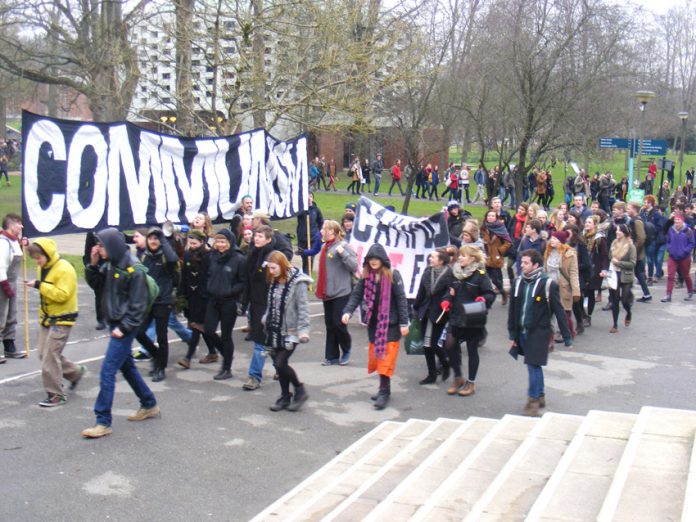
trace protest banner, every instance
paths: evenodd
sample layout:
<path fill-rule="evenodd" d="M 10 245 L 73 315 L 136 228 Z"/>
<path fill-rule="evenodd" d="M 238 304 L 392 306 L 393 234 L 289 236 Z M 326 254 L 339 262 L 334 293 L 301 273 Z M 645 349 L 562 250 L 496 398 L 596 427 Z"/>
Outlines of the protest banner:
<path fill-rule="evenodd" d="M 362 196 L 357 205 L 355 220 L 351 235 L 350 244 L 357 254 L 359 266 L 362 266 L 363 258 L 372 244 L 379 243 L 385 248 L 393 268 L 398 270 L 404 279 L 406 298 L 415 298 L 423 272 L 428 265 L 428 256 L 432 250 L 449 245 L 449 234 L 444 213 L 439 213 L 429 217 L 421 218 L 400 215 Z"/>
<path fill-rule="evenodd" d="M 130 230 L 137 226 L 161 224 L 168 220 L 175 223 L 188 222 L 199 212 L 206 211 L 216 224 L 230 220 L 246 194 L 252 197 L 256 208 L 266 211 L 274 218 L 289 218 L 306 209 L 308 194 L 307 140 L 305 135 L 288 141 L 278 140 L 262 129 L 224 137 L 189 138 L 158 133 L 127 122 L 101 123 L 62 120 L 40 116 L 24 111 L 22 117 L 23 179 L 22 202 L 25 233 L 29 236 L 50 235 L 99 229 L 111 226 Z"/>

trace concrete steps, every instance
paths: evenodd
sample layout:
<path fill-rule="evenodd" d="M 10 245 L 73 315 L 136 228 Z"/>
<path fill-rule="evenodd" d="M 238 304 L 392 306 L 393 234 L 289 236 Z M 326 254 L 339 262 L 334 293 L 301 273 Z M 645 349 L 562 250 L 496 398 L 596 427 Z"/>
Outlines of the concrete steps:
<path fill-rule="evenodd" d="M 385 421 L 254 518 L 254 522 L 271 520 L 314 521 L 357 521 L 410 520 L 415 521 L 484 520 L 585 521 L 696 520 L 696 412 L 644 407 L 638 415 L 597 411 L 591 411 L 585 417 L 550 413 L 538 419 L 508 415 L 499 420 L 472 417 L 466 420 L 442 419 L 431 421 L 412 419 L 403 423 Z"/>

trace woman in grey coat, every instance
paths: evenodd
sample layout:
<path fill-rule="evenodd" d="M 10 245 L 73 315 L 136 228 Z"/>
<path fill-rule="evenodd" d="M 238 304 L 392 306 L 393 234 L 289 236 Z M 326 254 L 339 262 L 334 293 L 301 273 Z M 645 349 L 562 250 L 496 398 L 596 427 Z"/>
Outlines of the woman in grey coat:
<path fill-rule="evenodd" d="M 281 395 L 274 405 L 270 407 L 271 411 L 279 411 L 285 409 L 296 412 L 308 398 L 304 385 L 300 382 L 294 369 L 289 366 L 289 360 L 298 343 L 307 343 L 309 339 L 309 328 L 310 324 L 307 295 L 308 286 L 312 283 L 312 280 L 290 264 L 284 254 L 278 251 L 272 251 L 266 261 L 268 292 L 266 311 L 262 319 L 266 336 L 265 344 L 278 374 L 281 391 Z M 290 383 L 292 383 L 295 391 L 294 396 L 290 392 Z"/>

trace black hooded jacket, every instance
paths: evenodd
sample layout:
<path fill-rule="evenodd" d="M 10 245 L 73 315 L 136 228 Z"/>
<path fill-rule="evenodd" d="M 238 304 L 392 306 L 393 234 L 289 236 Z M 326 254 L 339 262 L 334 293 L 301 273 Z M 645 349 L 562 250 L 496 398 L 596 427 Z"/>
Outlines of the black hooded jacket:
<path fill-rule="evenodd" d="M 158 233 L 161 247 L 155 251 L 146 248 L 143 257 L 143 265 L 148 268 L 150 276 L 154 278 L 158 285 L 160 290 L 154 304 L 164 304 L 168 305 L 172 303 L 172 294 L 174 287 L 178 285 L 178 267 L 179 257 L 170 243 L 161 233 Z M 149 231 L 148 236 L 153 234 Z"/>
<path fill-rule="evenodd" d="M 88 264 L 85 270 L 85 276 L 88 284 L 95 290 L 101 289 L 101 309 L 105 320 L 113 327 L 117 327 L 125 334 L 137 332 L 145 318 L 148 296 L 146 274 L 139 270 L 128 270 L 137 260 L 131 255 L 122 233 L 114 228 L 108 228 L 96 234 L 98 241 L 103 245 L 108 257 L 108 262 L 95 266 Z M 129 277 L 121 277 L 122 271 L 128 271 Z"/>
<path fill-rule="evenodd" d="M 241 303 L 245 291 L 247 282 L 246 259 L 237 246 L 232 233 L 226 229 L 222 229 L 217 233 L 224 235 L 230 243 L 230 248 L 222 253 L 216 250 L 211 251 L 207 282 L 207 292 L 212 299 L 234 299 Z"/>

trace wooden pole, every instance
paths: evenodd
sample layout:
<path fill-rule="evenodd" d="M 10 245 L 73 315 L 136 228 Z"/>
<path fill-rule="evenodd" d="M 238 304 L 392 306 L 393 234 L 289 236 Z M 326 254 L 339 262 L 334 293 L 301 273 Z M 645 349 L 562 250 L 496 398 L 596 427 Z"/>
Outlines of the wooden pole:
<path fill-rule="evenodd" d="M 307 245 L 308 250 L 312 245 L 311 231 L 310 222 L 309 207 L 307 208 L 306 223 Z M 313 259 L 312 256 L 308 256 L 307 263 L 308 261 L 308 274 L 311 279 L 312 276 L 312 263 Z M 308 285 L 308 289 L 311 293 L 313 290 L 312 285 Z"/>
<path fill-rule="evenodd" d="M 24 298 L 24 326 L 23 330 L 24 332 L 25 354 L 26 358 L 29 358 L 30 354 L 29 325 L 28 298 L 28 290 L 26 285 L 27 277 L 27 269 L 26 248 L 20 237 L 20 239 L 22 250 L 22 267 L 23 285 L 22 283 Z"/>

